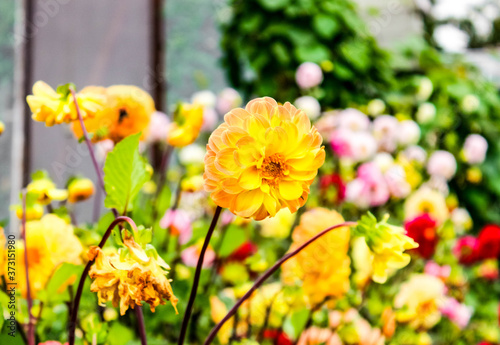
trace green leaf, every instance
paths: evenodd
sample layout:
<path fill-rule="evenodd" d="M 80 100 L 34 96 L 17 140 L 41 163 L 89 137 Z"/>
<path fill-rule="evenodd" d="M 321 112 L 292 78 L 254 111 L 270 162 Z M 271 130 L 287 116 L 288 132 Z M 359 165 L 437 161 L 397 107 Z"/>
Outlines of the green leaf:
<path fill-rule="evenodd" d="M 57 301 L 64 300 L 66 295 L 67 294 L 62 293 L 66 291 L 59 291 L 62 285 L 66 283 L 72 276 L 76 277 L 75 283 L 81 274 L 82 270 L 82 266 L 67 263 L 63 263 L 55 272 L 51 278 L 46 288 L 43 292 L 40 297 L 41 299 L 45 299 L 45 302 L 52 301 L 52 302 Z"/>
<path fill-rule="evenodd" d="M 284 327 L 284 331 L 293 339 L 297 339 L 302 332 L 307 322 L 310 312 L 306 307 L 295 312 L 289 317 L 285 320 Z"/>
<path fill-rule="evenodd" d="M 116 208 L 120 214 L 125 212 L 128 208 L 142 187 L 150 178 L 150 176 L 146 169 L 146 164 L 139 152 L 139 138 L 141 133 L 129 136 L 118 143 L 115 147 L 108 155 L 105 163 L 104 170 L 105 175 L 104 177 L 105 187 L 107 194 L 105 201 L 105 206 L 109 208 Z"/>
<path fill-rule="evenodd" d="M 232 253 L 243 244 L 246 240 L 245 231 L 239 227 L 230 225 L 225 231 L 226 232 L 223 238 L 218 255 L 223 258 L 228 256 Z"/>
<path fill-rule="evenodd" d="M 284 8 L 289 2 L 289 0 L 259 0 L 259 3 L 266 9 L 270 11 L 275 11 Z"/>
<path fill-rule="evenodd" d="M 65 99 L 70 93 L 70 89 L 72 89 L 76 91 L 76 87 L 75 84 L 71 83 L 66 83 L 68 84 L 59 85 L 56 90 L 56 91 L 58 94 L 62 94 L 62 96 L 61 98 Z"/>
<path fill-rule="evenodd" d="M 295 54 L 298 60 L 302 62 L 311 62 L 320 63 L 325 60 L 330 60 L 330 52 L 326 46 L 319 44 L 314 45 L 303 45 L 296 47 Z"/>
<path fill-rule="evenodd" d="M 117 322 L 113 322 L 112 326 L 110 327 L 107 339 L 109 345 L 121 345 L 125 344 L 134 339 L 134 332 L 130 328 L 123 325 L 116 321 Z"/>
<path fill-rule="evenodd" d="M 313 26 L 316 32 L 321 36 L 326 39 L 331 38 L 337 33 L 340 28 L 338 22 L 331 16 L 323 14 L 319 14 L 313 17 Z"/>

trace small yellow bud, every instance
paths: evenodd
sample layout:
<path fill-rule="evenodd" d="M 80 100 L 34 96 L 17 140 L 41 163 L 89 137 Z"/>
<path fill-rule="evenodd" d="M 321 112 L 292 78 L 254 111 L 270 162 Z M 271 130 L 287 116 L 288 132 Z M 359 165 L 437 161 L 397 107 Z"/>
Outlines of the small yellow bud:
<path fill-rule="evenodd" d="M 69 184 L 68 189 L 68 200 L 70 203 L 74 203 L 86 200 L 92 196 L 94 192 L 94 186 L 93 182 L 89 179 L 85 178 L 79 178 L 74 180 Z"/>

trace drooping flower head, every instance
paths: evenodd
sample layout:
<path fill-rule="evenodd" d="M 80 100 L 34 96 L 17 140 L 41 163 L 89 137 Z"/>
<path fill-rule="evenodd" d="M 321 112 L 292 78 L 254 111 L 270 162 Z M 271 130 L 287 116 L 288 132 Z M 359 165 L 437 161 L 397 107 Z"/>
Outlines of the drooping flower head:
<path fill-rule="evenodd" d="M 383 283 L 387 280 L 390 270 L 400 269 L 406 266 L 410 261 L 410 256 L 404 251 L 417 248 L 418 244 L 412 239 L 405 235 L 404 229 L 387 223 L 388 215 L 380 222 L 369 212 L 368 215 L 362 216 L 355 230 L 356 236 L 363 236 L 372 254 L 371 262 L 373 270 L 372 275 L 372 279 L 378 283 Z"/>
<path fill-rule="evenodd" d="M 92 196 L 94 192 L 94 185 L 91 179 L 85 178 L 74 178 L 68 185 L 68 202 L 74 203 L 86 200 Z"/>
<path fill-rule="evenodd" d="M 56 184 L 53 182 L 45 171 L 37 171 L 32 176 L 32 182 L 29 183 L 27 187 L 27 192 L 36 198 L 36 202 L 42 205 L 46 205 L 52 202 L 53 200 L 60 201 L 67 199 L 68 195 L 67 191 L 63 189 L 57 189 Z"/>
<path fill-rule="evenodd" d="M 167 142 L 171 145 L 177 147 L 183 147 L 193 143 L 197 138 L 200 132 L 203 122 L 203 106 L 199 104 L 193 104 L 182 103 L 178 107 L 174 115 L 174 121 L 170 125 L 168 133 Z"/>
<path fill-rule="evenodd" d="M 28 95 L 26 99 L 32 113 L 32 118 L 36 121 L 45 122 L 46 126 L 51 126 L 65 122 L 67 123 L 78 120 L 78 115 L 74 104 L 74 100 L 69 88 L 74 86 L 69 84 L 58 87 L 57 90 L 52 89 L 49 85 L 42 81 L 37 81 L 33 86 L 33 95 Z M 97 112 L 102 108 L 105 99 L 102 95 L 91 90 L 82 91 L 76 94 L 77 102 L 83 119 L 94 117 Z"/>
<path fill-rule="evenodd" d="M 88 132 L 92 134 L 92 139 L 94 142 L 109 139 L 116 143 L 128 136 L 136 133 L 143 132 L 141 139 L 146 137 L 146 133 L 151 117 L 155 110 L 154 102 L 151 96 L 145 91 L 135 86 L 129 85 L 114 85 L 107 88 L 101 87 L 88 87 L 82 90 L 82 92 L 88 92 L 99 93 L 104 96 L 106 100 L 105 105 L 93 118 L 85 121 L 85 126 Z M 79 123 L 75 122 L 72 129 L 77 138 L 81 138 L 83 134 L 82 129 Z"/>
<path fill-rule="evenodd" d="M 242 217 L 261 220 L 269 216 L 273 216 L 281 209 L 287 207 L 292 213 L 305 204 L 309 193 L 309 188 L 325 158 L 324 147 L 321 146 L 322 138 L 305 113 L 287 102 L 282 106 L 277 104 L 274 99 L 268 97 L 256 99 L 248 103 L 245 109 L 235 109 L 225 115 L 225 122 L 216 129 L 210 137 L 205 158 L 205 169 L 204 178 L 206 191 L 211 192 L 211 198 L 219 206 L 230 209 L 233 213 Z"/>
<path fill-rule="evenodd" d="M 164 305 L 169 300 L 175 308 L 178 300 L 174 295 L 169 280 L 166 276 L 170 268 L 156 252 L 152 246 L 148 246 L 146 250 L 139 244 L 125 230 L 123 243 L 125 247 L 117 250 L 104 251 L 97 246 L 91 247 L 88 254 L 90 259 L 95 261 L 89 272 L 89 276 L 94 279 L 91 285 L 91 291 L 96 292 L 101 305 L 111 300 L 115 307 L 120 306 L 120 314 L 124 315 L 129 307 L 141 306 L 143 301 L 148 303 L 153 313 L 158 305 Z"/>
<path fill-rule="evenodd" d="M 322 301 L 327 297 L 340 297 L 349 290 L 350 260 L 347 254 L 349 245 L 350 235 L 350 229 L 346 227 L 333 230 L 305 248 L 295 256 L 282 265 L 282 279 L 285 284 L 292 284 L 300 280 L 304 291 L 313 305 Z M 339 213 L 322 208 L 316 208 L 304 213 L 300 219 L 300 223 L 294 230 L 292 235 L 293 241 L 290 250 L 291 252 L 308 240 L 327 228 L 345 221 Z"/>

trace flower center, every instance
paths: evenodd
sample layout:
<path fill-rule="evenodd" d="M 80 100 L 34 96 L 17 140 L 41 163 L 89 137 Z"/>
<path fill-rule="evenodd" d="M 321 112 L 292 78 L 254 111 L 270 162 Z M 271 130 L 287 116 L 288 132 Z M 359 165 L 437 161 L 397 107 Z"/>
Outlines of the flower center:
<path fill-rule="evenodd" d="M 285 160 L 283 156 L 279 154 L 275 154 L 265 158 L 263 162 L 262 171 L 262 176 L 267 179 L 275 179 L 280 178 L 285 176 L 286 167 Z"/>
<path fill-rule="evenodd" d="M 122 109 L 119 110 L 119 118 L 118 122 L 121 123 L 128 115 L 128 114 L 127 110 L 122 108 Z"/>

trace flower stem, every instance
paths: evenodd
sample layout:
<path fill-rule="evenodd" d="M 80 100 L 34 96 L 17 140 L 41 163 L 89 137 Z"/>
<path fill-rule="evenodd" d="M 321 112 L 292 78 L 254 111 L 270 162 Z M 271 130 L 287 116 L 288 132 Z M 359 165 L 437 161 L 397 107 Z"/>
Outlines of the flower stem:
<path fill-rule="evenodd" d="M 28 251 L 26 235 L 26 192 L 27 191 L 23 190 L 22 195 L 22 205 L 23 209 L 22 222 L 22 238 L 24 242 L 24 257 L 25 273 L 27 289 L 28 320 L 28 332 L 27 337 L 28 345 L 35 345 L 35 329 L 34 318 L 32 314 L 32 309 L 33 303 L 31 294 L 31 290 L 29 276 L 28 255 Z"/>
<path fill-rule="evenodd" d="M 141 341 L 141 345 L 147 345 L 147 340 L 145 326 L 144 318 L 141 306 L 137 305 L 136 305 L 134 309 L 138 321 L 139 329 L 139 333 Z"/>
<path fill-rule="evenodd" d="M 186 308 L 178 341 L 178 345 L 183 345 L 187 330 L 193 307 L 196 297 L 205 254 L 216 225 L 222 210 L 221 206 L 217 206 L 215 213 L 206 236 L 201 250 L 196 269 L 192 287 L 189 300 Z"/>
<path fill-rule="evenodd" d="M 103 175 L 95 156 L 94 150 L 84 123 L 78 103 L 76 94 L 74 90 L 70 88 L 70 91 L 72 95 L 77 114 L 82 130 L 86 144 L 90 153 L 91 158 L 100 184 L 103 190 L 105 190 Z"/>
<path fill-rule="evenodd" d="M 74 345 L 75 339 L 75 335 L 76 325 L 78 310 L 86 278 L 94 260 L 89 260 L 84 269 L 80 278 L 80 279 L 74 300 L 69 323 L 69 332 L 68 339 L 69 345 Z M 113 229 L 118 225 L 124 222 L 128 223 L 135 229 L 137 229 L 136 225 L 132 219 L 128 217 L 124 216 L 119 216 L 112 222 L 106 231 L 98 246 L 99 248 L 103 248 Z"/>
<path fill-rule="evenodd" d="M 327 233 L 333 230 L 343 227 L 349 226 L 353 226 L 357 224 L 356 222 L 345 222 L 326 229 L 316 235 L 297 248 L 297 249 L 285 255 L 263 274 L 247 292 L 231 309 L 228 313 L 210 332 L 207 338 L 204 343 L 204 345 L 210 345 L 221 328 L 230 318 L 234 316 L 240 306 L 251 296 L 253 292 L 261 286 L 275 271 L 277 271 L 282 264 L 297 254 L 313 242 Z"/>

